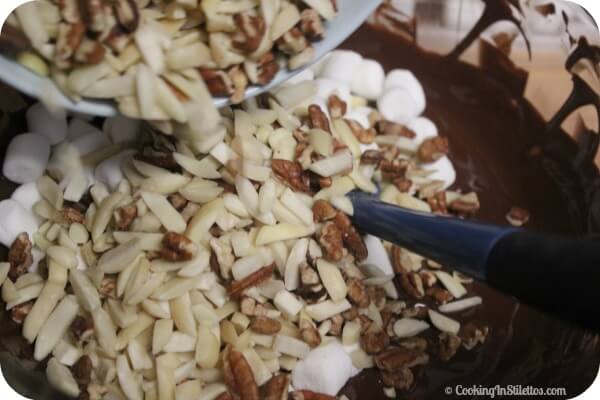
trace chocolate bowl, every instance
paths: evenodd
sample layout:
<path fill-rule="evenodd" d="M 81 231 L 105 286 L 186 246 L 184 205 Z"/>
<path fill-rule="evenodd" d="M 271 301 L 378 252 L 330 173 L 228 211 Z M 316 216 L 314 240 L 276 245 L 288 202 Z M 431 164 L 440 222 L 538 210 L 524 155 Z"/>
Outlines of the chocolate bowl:
<path fill-rule="evenodd" d="M 600 104 L 592 89 L 574 78 L 577 96 L 552 118 L 543 115 L 538 104 L 525 97 L 529 72 L 513 63 L 507 55 L 510 42 L 501 41 L 513 33 L 497 32 L 490 42 L 479 40 L 480 33 L 495 20 L 514 20 L 508 2 L 488 0 L 482 17 L 470 36 L 466 30 L 463 41 L 443 53 L 426 50 L 416 44 L 415 35 L 421 28 L 420 21 L 385 4 L 375 16 L 348 40 L 342 47 L 357 51 L 365 57 L 376 59 L 388 70 L 395 68 L 409 68 L 423 84 L 427 97 L 426 116 L 436 123 L 441 135 L 449 138 L 452 160 L 459 176 L 454 188 L 478 193 L 482 206 L 475 218 L 491 223 L 506 224 L 506 213 L 514 206 L 524 207 L 532 214 L 527 229 L 571 236 L 597 236 L 600 232 L 600 175 L 594 160 L 598 146 L 598 133 L 584 128 L 575 131 L 578 135 L 575 140 L 560 123 L 577 105 Z M 573 397 L 583 392 L 595 379 L 600 361 L 600 346 L 598 336 L 519 303 L 515 299 L 492 290 L 480 283 L 471 283 L 470 290 L 483 298 L 483 305 L 458 317 L 462 321 L 478 321 L 490 326 L 490 332 L 484 345 L 470 352 L 460 351 L 451 362 L 443 362 L 433 356 L 429 364 L 415 370 L 415 385 L 407 392 L 398 392 L 398 398 L 437 399 L 447 397 L 445 388 L 506 385 L 565 388 L 566 395 L 558 398 Z M 20 336 L 20 329 L 3 314 L 0 329 L 0 360 L 6 379 L 20 393 L 33 398 L 62 398 L 48 389 L 41 365 L 28 361 L 31 350 Z M 374 371 L 365 371 L 347 384 L 342 392 L 350 399 L 386 399 L 379 375 Z M 0 121 L 0 148 L 5 148 L 11 136 L 26 129 L 22 112 L 6 113 Z M 3 178 L 0 184 L 0 198 L 8 197 L 15 186 Z M 595 50 L 573 37 L 573 46 L 586 56 Z M 477 53 L 477 66 L 463 61 L 469 50 Z M 9 98 L 11 90 L 3 88 L 3 98 Z M 536 54 L 536 45 L 532 42 L 532 55 Z M 17 100 L 6 101 L 14 106 Z"/>

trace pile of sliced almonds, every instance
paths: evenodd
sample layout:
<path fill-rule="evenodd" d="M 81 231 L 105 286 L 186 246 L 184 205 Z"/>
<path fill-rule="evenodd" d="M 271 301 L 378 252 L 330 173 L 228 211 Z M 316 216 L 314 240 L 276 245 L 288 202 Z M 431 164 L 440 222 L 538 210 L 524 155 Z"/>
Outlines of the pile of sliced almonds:
<path fill-rule="evenodd" d="M 101 149 L 72 163 L 66 142 L 53 148 L 52 168 L 35 183 L 41 197 L 31 209 L 42 222 L 35 234 L 18 236 L 10 249 L 8 262 L 0 265 L 2 297 L 15 322 L 23 324 L 23 337 L 34 346 L 33 357 L 38 361 L 49 359 L 47 373 L 50 383 L 69 396 L 96 399 L 220 400 L 231 399 L 285 399 L 291 385 L 296 399 L 333 399 L 341 385 L 316 396 L 318 388 L 294 373 L 295 367 L 309 361 L 311 352 L 335 342 L 344 346 L 348 363 L 357 369 L 379 367 L 389 396 L 414 384 L 411 368 L 427 363 L 439 347 L 439 356 L 447 361 L 462 346 L 469 350 L 485 340 L 488 328 L 471 323 L 462 324 L 451 315 L 481 304 L 480 297 L 467 297 L 468 281 L 417 255 L 373 237 L 360 235 L 350 222 L 354 207 L 345 194 L 356 189 L 374 194 L 377 182 L 382 188 L 381 200 L 419 210 L 469 215 L 478 209 L 477 195 L 443 190 L 443 183 L 428 178 L 432 172 L 423 166 L 448 153 L 447 142 L 439 137 L 427 139 L 410 151 L 395 144 L 416 135 L 406 127 L 382 120 L 375 110 L 369 115 L 367 128 L 344 116 L 352 105 L 331 94 L 325 107 L 314 103 L 317 86 L 309 79 L 218 114 L 223 130 L 198 141 L 152 134 L 139 150 L 124 152 L 116 164 L 121 176 L 112 189 L 97 181 L 86 194 L 76 197 L 66 196 L 55 171 L 100 164 L 125 147 Z M 433 329 L 440 332 L 434 344 L 418 336 Z M 32 258 L 32 249 L 44 252 L 39 266 Z M 354 96 L 350 102 L 364 106 L 368 101 Z"/>

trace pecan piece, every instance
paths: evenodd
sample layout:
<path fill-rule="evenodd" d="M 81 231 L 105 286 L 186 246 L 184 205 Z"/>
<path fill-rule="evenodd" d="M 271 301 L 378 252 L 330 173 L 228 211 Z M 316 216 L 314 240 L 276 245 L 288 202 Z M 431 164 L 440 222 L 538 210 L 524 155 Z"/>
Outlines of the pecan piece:
<path fill-rule="evenodd" d="M 355 278 L 350 278 L 347 282 L 348 293 L 348 297 L 353 304 L 360 308 L 364 308 L 368 307 L 371 301 L 369 294 L 365 286 L 359 279 Z"/>
<path fill-rule="evenodd" d="M 294 27 L 288 31 L 283 34 L 276 42 L 277 48 L 282 52 L 289 55 L 294 55 L 299 53 L 303 51 L 308 46 L 308 42 L 300 29 Z"/>
<path fill-rule="evenodd" d="M 343 235 L 341 230 L 332 222 L 328 222 L 323 226 L 321 234 L 319 237 L 319 243 L 324 251 L 324 258 L 329 261 L 336 262 L 341 260 L 344 254 L 343 251 Z"/>
<path fill-rule="evenodd" d="M 333 220 L 337 214 L 337 210 L 326 200 L 321 199 L 314 202 L 312 209 L 313 213 L 315 222 L 323 222 Z"/>
<path fill-rule="evenodd" d="M 18 305 L 12 308 L 10 312 L 11 318 L 16 324 L 21 325 L 31 310 L 34 304 L 34 301 L 31 301 Z"/>
<path fill-rule="evenodd" d="M 530 217 L 530 213 L 525 209 L 517 206 L 513 206 L 509 212 L 506 217 L 509 223 L 514 226 L 520 227 L 524 225 L 528 222 Z"/>
<path fill-rule="evenodd" d="M 93 32 L 100 33 L 105 30 L 107 23 L 107 19 L 105 13 L 106 9 L 105 8 L 104 0 L 78 0 L 78 7 L 81 17 L 81 19 L 86 27 Z"/>
<path fill-rule="evenodd" d="M 435 137 L 427 139 L 422 143 L 417 152 L 417 155 L 420 161 L 429 163 L 434 162 L 445 156 L 449 153 L 449 144 L 447 138 L 437 136 L 439 137 Z"/>
<path fill-rule="evenodd" d="M 426 307 L 411 307 L 404 309 L 402 312 L 402 316 L 405 318 L 411 318 L 418 319 L 422 320 L 427 318 L 428 316 L 428 311 Z"/>
<path fill-rule="evenodd" d="M 74 55 L 84 38 L 85 32 L 85 27 L 81 21 L 73 24 L 61 23 L 58 27 L 55 56 L 54 57 L 54 61 L 60 68 L 69 66 L 69 61 Z"/>
<path fill-rule="evenodd" d="M 223 369 L 225 377 L 225 380 L 230 389 L 239 396 L 241 400 L 258 400 L 260 399 L 257 385 L 252 371 L 248 363 L 243 354 L 235 350 L 228 346 L 223 353 Z"/>
<path fill-rule="evenodd" d="M 333 94 L 328 97 L 328 108 L 332 119 L 333 118 L 342 118 L 346 114 L 347 110 L 347 103 L 345 102 L 336 95 Z"/>
<path fill-rule="evenodd" d="M 101 298 L 116 298 L 116 288 L 117 280 L 115 276 L 105 276 L 102 280 L 98 289 L 99 294 Z"/>
<path fill-rule="evenodd" d="M 386 302 L 386 295 L 385 291 L 382 287 L 376 286 L 369 286 L 367 289 L 369 296 L 371 300 L 378 309 L 382 311 L 385 306 Z"/>
<path fill-rule="evenodd" d="M 276 62 L 275 57 L 272 52 L 269 52 L 260 57 L 260 59 L 256 62 L 245 61 L 244 68 L 250 82 L 261 85 L 265 85 L 271 82 L 279 70 L 279 64 Z"/>
<path fill-rule="evenodd" d="M 445 191 L 441 191 L 432 196 L 427 198 L 427 202 L 431 208 L 433 213 L 443 214 L 447 214 L 448 212 L 447 204 L 446 199 L 446 195 Z"/>
<path fill-rule="evenodd" d="M 187 205 L 188 204 L 188 200 L 180 194 L 179 193 L 175 193 L 168 196 L 168 200 L 170 203 L 176 210 L 181 212 Z"/>
<path fill-rule="evenodd" d="M 342 333 L 343 326 L 345 321 L 344 317 L 340 314 L 337 314 L 330 319 L 331 323 L 331 326 L 328 332 L 330 335 L 336 337 L 341 335 Z"/>
<path fill-rule="evenodd" d="M 315 129 L 320 129 L 325 131 L 331 133 L 329 122 L 327 115 L 321 110 L 320 106 L 314 104 L 309 106 L 308 110 L 309 124 L 310 128 Z"/>
<path fill-rule="evenodd" d="M 271 167 L 276 176 L 282 180 L 284 184 L 297 191 L 308 193 L 311 193 L 310 184 L 310 180 L 307 174 L 305 174 L 300 163 L 282 159 L 273 159 L 271 162 Z"/>
<path fill-rule="evenodd" d="M 314 392 L 306 390 L 298 390 L 290 393 L 290 399 L 293 400 L 336 400 L 336 397 L 324 394 Z"/>
<path fill-rule="evenodd" d="M 89 356 L 85 355 L 80 357 L 78 361 L 71 367 L 73 377 L 78 384 L 80 388 L 86 388 L 90 382 L 93 368 L 92 360 Z"/>
<path fill-rule="evenodd" d="M 140 15 L 139 11 L 138 6 L 135 0 L 117 0 L 113 4 L 113 11 L 120 26 L 127 32 L 135 32 L 139 25 L 140 19 Z"/>
<path fill-rule="evenodd" d="M 430 356 L 422 351 L 411 349 L 404 347 L 395 347 L 387 350 L 376 355 L 374 358 L 375 363 L 379 369 L 386 371 L 396 371 L 402 368 L 411 368 L 415 366 L 428 364 Z"/>
<path fill-rule="evenodd" d="M 286 400 L 288 396 L 288 390 L 290 382 L 290 378 L 288 374 L 282 374 L 284 373 L 273 376 L 261 389 L 261 400 Z"/>
<path fill-rule="evenodd" d="M 377 150 L 366 150 L 361 156 L 361 164 L 368 165 L 373 165 L 377 168 L 383 160 L 383 154 L 381 151 Z"/>
<path fill-rule="evenodd" d="M 461 338 L 463 346 L 468 350 L 471 350 L 479 344 L 483 344 L 485 341 L 489 332 L 489 328 L 485 325 L 481 325 L 471 322 L 469 322 L 461 327 L 458 336 Z"/>
<path fill-rule="evenodd" d="M 426 295 L 433 298 L 436 302 L 438 304 L 445 304 L 453 300 L 454 298 L 450 292 L 445 289 L 437 287 L 431 287 L 426 291 Z"/>
<path fill-rule="evenodd" d="M 92 319 L 81 316 L 77 316 L 72 323 L 70 327 L 71 332 L 76 339 L 81 342 L 85 342 L 89 339 L 94 335 L 94 325 Z"/>
<path fill-rule="evenodd" d="M 391 259 L 393 268 L 395 273 L 403 275 L 413 272 L 411 266 L 404 263 L 403 255 L 403 251 L 401 247 L 394 245 L 391 250 Z"/>
<path fill-rule="evenodd" d="M 365 144 L 371 144 L 374 142 L 376 135 L 376 131 L 372 128 L 366 129 L 359 123 L 353 120 L 345 119 L 345 121 L 354 135 L 360 143 Z"/>
<path fill-rule="evenodd" d="M 402 177 L 398 177 L 393 180 L 393 183 L 400 192 L 404 193 L 408 193 L 410 190 L 413 184 L 413 182 L 409 179 Z"/>
<path fill-rule="evenodd" d="M 137 218 L 138 212 L 137 208 L 135 204 L 131 204 L 126 206 L 121 207 L 116 210 L 114 216 L 115 223 L 115 227 L 120 230 L 128 230 L 132 223 Z"/>
<path fill-rule="evenodd" d="M 235 299 L 241 295 L 243 291 L 251 287 L 256 286 L 269 279 L 272 275 L 274 271 L 275 265 L 271 264 L 262 268 L 246 277 L 242 280 L 233 282 L 228 288 L 228 293 L 230 297 Z"/>
<path fill-rule="evenodd" d="M 416 299 L 422 299 L 425 294 L 423 284 L 421 279 L 420 274 L 413 272 L 407 274 L 401 275 L 400 280 L 401 286 L 407 294 Z"/>
<path fill-rule="evenodd" d="M 160 251 L 161 257 L 167 260 L 176 262 L 191 260 L 195 255 L 197 253 L 198 247 L 195 243 L 185 236 L 175 232 L 167 232 L 164 236 L 162 242 L 162 247 Z"/>
<path fill-rule="evenodd" d="M 22 275 L 26 273 L 28 268 L 33 264 L 32 248 L 32 244 L 26 232 L 23 232 L 18 235 L 10 247 L 8 255 L 8 261 L 10 264 L 10 269 L 7 276 L 13 281 L 15 281 Z"/>
<path fill-rule="evenodd" d="M 409 139 L 413 139 L 416 137 L 416 133 L 411 130 L 403 125 L 384 120 L 382 121 L 378 121 L 375 126 L 378 133 L 382 135 L 386 135 L 399 136 L 404 137 Z"/>
<path fill-rule="evenodd" d="M 324 36 L 325 30 L 323 23 L 319 15 L 313 8 L 308 8 L 303 10 L 300 16 L 301 20 L 299 25 L 300 29 L 304 34 L 308 40 L 313 41 L 317 41 L 321 40 Z"/>
<path fill-rule="evenodd" d="M 305 318 L 301 318 L 299 324 L 300 332 L 302 340 L 310 346 L 314 348 L 321 344 L 321 336 L 319 332 L 314 324 L 311 320 Z"/>
<path fill-rule="evenodd" d="M 468 194 L 464 195 L 457 199 L 453 201 L 448 205 L 448 209 L 453 212 L 461 216 L 469 216 L 475 214 L 480 209 L 480 205 L 477 193 L 473 192 Z"/>
<path fill-rule="evenodd" d="M 385 385 L 400 390 L 406 390 L 410 389 L 414 382 L 414 375 L 410 369 L 405 367 L 406 368 L 401 368 L 395 371 L 382 371 L 382 380 Z"/>
<path fill-rule="evenodd" d="M 385 179 L 394 180 L 398 178 L 404 178 L 407 170 L 408 164 L 406 160 L 397 159 L 391 160 L 384 159 L 380 164 L 380 168 Z"/>
<path fill-rule="evenodd" d="M 342 235 L 343 241 L 348 250 L 351 252 L 358 261 L 364 261 L 368 256 L 368 251 L 362 237 L 354 227 L 351 222 L 348 216 L 342 212 L 338 212 L 334 221 L 338 228 L 342 230 Z"/>
<path fill-rule="evenodd" d="M 273 335 L 279 332 L 282 328 L 281 323 L 277 320 L 271 318 L 265 317 L 255 317 L 251 322 L 249 328 L 255 332 L 260 334 Z"/>
<path fill-rule="evenodd" d="M 258 49 L 259 46 L 266 31 L 266 25 L 263 16 L 255 16 L 248 13 L 238 13 L 233 16 L 236 27 L 238 27 L 238 31 L 233 40 L 232 45 L 235 49 L 249 53 L 251 53 Z"/>
<path fill-rule="evenodd" d="M 219 395 L 215 400 L 235 400 L 231 393 L 228 391 Z"/>
<path fill-rule="evenodd" d="M 461 338 L 454 334 L 443 332 L 438 337 L 438 352 L 440 359 L 444 361 L 448 361 L 454 357 L 460 347 L 461 343 Z"/>
<path fill-rule="evenodd" d="M 20 52 L 31 48 L 31 42 L 27 37 L 21 30 L 14 27 L 7 23 L 1 28 L 0 37 L 0 50 L 5 51 L 11 54 Z"/>
<path fill-rule="evenodd" d="M 437 278 L 435 274 L 433 272 L 424 270 L 426 271 L 420 271 L 419 274 L 423 283 L 423 287 L 429 288 L 433 287 L 437 282 Z"/>
<path fill-rule="evenodd" d="M 382 330 L 369 330 L 363 333 L 360 338 L 360 344 L 362 349 L 368 354 L 372 355 L 377 354 L 381 352 L 386 349 L 389 345 L 390 339 L 386 332 Z"/>
<path fill-rule="evenodd" d="M 83 213 L 75 208 L 71 207 L 64 207 L 61 211 L 61 221 L 63 221 L 67 224 L 71 224 L 76 223 L 85 224 L 85 217 Z"/>
<path fill-rule="evenodd" d="M 234 88 L 233 83 L 229 75 L 225 71 L 221 70 L 217 70 L 205 68 L 198 68 L 199 72 L 207 86 L 208 89 L 212 96 L 219 97 L 227 97 L 231 96 L 234 92 Z"/>

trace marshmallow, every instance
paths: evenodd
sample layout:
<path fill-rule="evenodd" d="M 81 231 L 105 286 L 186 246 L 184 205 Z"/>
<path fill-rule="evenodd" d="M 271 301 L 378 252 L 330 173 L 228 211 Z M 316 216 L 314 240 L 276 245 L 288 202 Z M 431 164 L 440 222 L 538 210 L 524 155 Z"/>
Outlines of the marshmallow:
<path fill-rule="evenodd" d="M 412 120 L 407 124 L 407 128 L 413 131 L 416 135 L 414 139 L 417 146 L 420 146 L 425 140 L 429 138 L 438 136 L 438 130 L 436 126 L 432 121 L 427 118 L 423 117 L 419 117 Z"/>
<path fill-rule="evenodd" d="M 129 151 L 124 151 L 103 161 L 96 166 L 94 173 L 95 180 L 106 184 L 113 192 L 124 178 L 123 173 L 121 169 L 121 165 L 124 159 L 133 155 L 136 152 L 131 150 Z"/>
<path fill-rule="evenodd" d="M 371 235 L 366 235 L 364 238 L 364 242 L 366 247 L 368 251 L 368 257 L 361 263 L 364 264 L 373 265 L 382 271 L 386 275 L 394 275 L 394 271 L 387 252 L 383 245 L 381 239 Z"/>
<path fill-rule="evenodd" d="M 0 202 L 0 220 L 2 223 L 0 226 L 0 243 L 9 248 L 18 235 L 23 232 L 27 232 L 31 240 L 33 233 L 37 232 L 38 226 L 36 219 L 32 213 L 26 209 L 16 201 L 12 199 L 7 199 Z"/>
<path fill-rule="evenodd" d="M 23 184 L 24 183 L 32 182 L 41 177 L 47 166 L 50 154 L 50 142 L 47 137 L 40 134 L 28 133 L 19 135 L 12 139 L 6 150 L 5 158 L 3 166 L 3 173 L 5 177 L 14 182 Z"/>
<path fill-rule="evenodd" d="M 108 136 L 113 143 L 132 142 L 138 138 L 140 129 L 140 121 L 122 116 L 116 116 L 118 117 L 107 118 L 104 123 L 103 128 L 104 133 Z"/>
<path fill-rule="evenodd" d="M 367 59 L 363 59 L 359 65 L 358 69 L 353 74 L 353 79 L 351 85 L 352 92 L 358 95 L 366 98 L 370 100 L 374 100 L 381 96 L 386 78 L 384 70 L 380 63 L 374 60 Z"/>
<path fill-rule="evenodd" d="M 11 198 L 16 201 L 28 211 L 32 211 L 33 205 L 42 198 L 38 190 L 36 182 L 30 182 L 20 186 L 12 193 Z"/>
<path fill-rule="evenodd" d="M 40 134 L 47 138 L 52 146 L 63 141 L 67 135 L 67 125 L 66 116 L 59 113 L 53 113 L 46 108 L 42 103 L 36 103 L 27 110 L 26 117 L 29 131 Z"/>
<path fill-rule="evenodd" d="M 377 101 L 378 110 L 386 120 L 405 125 L 407 123 L 419 115 L 423 111 L 415 101 L 412 95 L 408 90 L 401 88 L 393 88 L 387 90 Z"/>
<path fill-rule="evenodd" d="M 370 128 L 370 123 L 369 118 L 370 114 L 375 110 L 369 107 L 357 107 L 346 113 L 344 118 L 352 120 L 359 123 L 362 127 L 366 129 Z"/>
<path fill-rule="evenodd" d="M 351 101 L 352 97 L 349 85 L 342 83 L 329 79 L 316 79 L 317 89 L 316 97 L 327 101 L 329 97 L 333 94 L 337 95 L 341 100 L 345 102 L 349 105 Z"/>
<path fill-rule="evenodd" d="M 58 177 L 58 179 L 62 180 L 67 176 L 77 173 L 81 173 L 83 167 L 78 150 L 69 142 L 65 141 L 54 148 L 49 162 L 47 168 L 50 171 L 51 175 Z M 66 184 L 61 183 L 61 187 L 63 189 Z"/>
<path fill-rule="evenodd" d="M 69 140 L 74 141 L 79 138 L 88 134 L 91 132 L 97 132 L 100 130 L 88 122 L 82 119 L 78 118 L 73 118 L 69 125 L 68 132 L 68 136 L 67 134 Z"/>
<path fill-rule="evenodd" d="M 319 77 L 323 69 L 323 67 L 326 63 L 331 54 L 332 53 L 329 53 L 325 55 L 319 60 L 313 64 L 308 68 L 312 71 L 315 77 Z"/>
<path fill-rule="evenodd" d="M 395 88 L 401 88 L 407 90 L 413 98 L 413 100 L 417 107 L 417 115 L 419 115 L 425 110 L 426 104 L 426 99 L 424 90 L 421 84 L 410 70 L 396 69 L 389 72 L 386 77 L 384 85 L 384 90 L 386 91 Z"/>
<path fill-rule="evenodd" d="M 297 390 L 307 390 L 332 396 L 335 396 L 352 376 L 355 371 L 352 364 L 352 360 L 338 341 L 332 341 L 332 342 L 312 350 L 305 359 L 298 361 L 292 373 L 292 381 L 293 387 Z"/>
<path fill-rule="evenodd" d="M 331 52 L 329 56 L 322 66 L 319 76 L 323 78 L 327 78 L 339 82 L 351 85 L 354 79 L 354 76 L 360 66 L 362 60 L 362 56 L 354 51 L 342 50 L 338 50 Z"/>
<path fill-rule="evenodd" d="M 444 181 L 444 190 L 449 188 L 455 182 L 456 178 L 456 172 L 454 168 L 452 163 L 449 158 L 446 156 L 432 163 L 424 164 L 419 165 L 425 170 L 434 171 L 431 175 L 428 176 L 428 179 L 435 180 Z"/>
<path fill-rule="evenodd" d="M 304 70 L 293 77 L 282 83 L 282 86 L 290 86 L 306 81 L 313 81 L 315 77 L 315 76 L 314 72 L 310 69 L 306 69 Z"/>
<path fill-rule="evenodd" d="M 107 136 L 101 131 L 96 129 L 96 130 L 83 135 L 78 138 L 72 142 L 73 146 L 78 150 L 80 157 L 110 145 L 110 142 Z"/>

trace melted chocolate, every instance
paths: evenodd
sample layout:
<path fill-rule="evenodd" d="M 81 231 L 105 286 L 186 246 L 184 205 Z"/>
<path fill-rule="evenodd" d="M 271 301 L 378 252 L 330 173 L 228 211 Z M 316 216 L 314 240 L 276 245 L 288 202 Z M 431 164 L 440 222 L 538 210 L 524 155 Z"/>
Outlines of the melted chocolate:
<path fill-rule="evenodd" d="M 547 124 L 531 104 L 515 93 L 514 86 L 506 85 L 505 79 L 515 74 L 494 74 L 457 61 L 453 58 L 430 53 L 411 45 L 400 37 L 379 27 L 365 26 L 351 37 L 343 46 L 382 63 L 385 69 L 402 68 L 411 70 L 423 84 L 427 98 L 427 108 L 425 115 L 436 123 L 441 135 L 449 137 L 451 148 L 450 156 L 457 171 L 456 189 L 477 191 L 481 201 L 481 210 L 476 218 L 496 224 L 507 224 L 505 214 L 516 204 L 532 212 L 527 229 L 569 235 L 593 235 L 598 229 L 598 211 L 593 210 L 600 197 L 598 171 L 585 145 L 578 146 L 558 125 L 548 129 Z M 439 361 L 433 350 L 430 364 L 415 371 L 416 383 L 411 391 L 398 394 L 398 398 L 438 399 L 451 397 L 444 394 L 444 386 L 503 385 L 561 386 L 572 397 L 584 391 L 594 381 L 600 361 L 600 344 L 597 336 L 537 311 L 480 283 L 469 284 L 469 291 L 483 297 L 483 305 L 456 318 L 463 322 L 480 321 L 490 325 L 490 333 L 484 345 L 470 352 L 461 349 L 455 358 L 446 363 Z M 351 399 L 385 399 L 378 373 L 371 370 L 360 374 L 347 385 L 343 392 Z M 590 140 L 597 140 L 598 134 L 590 133 Z"/>

